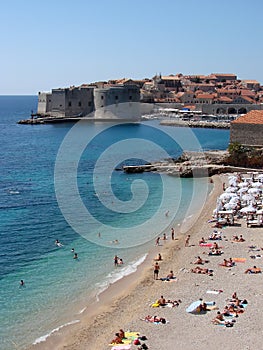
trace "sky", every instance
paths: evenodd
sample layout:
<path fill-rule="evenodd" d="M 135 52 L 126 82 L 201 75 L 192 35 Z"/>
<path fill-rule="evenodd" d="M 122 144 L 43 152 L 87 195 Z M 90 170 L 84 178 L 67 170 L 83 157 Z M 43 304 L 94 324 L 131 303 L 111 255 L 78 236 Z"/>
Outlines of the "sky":
<path fill-rule="evenodd" d="M 181 73 L 186 74 L 235 73 L 239 79 L 256 79 L 263 85 L 263 70 L 262 66 L 263 48 L 263 29 L 262 22 L 263 0 L 125 0 L 44 0 L 0 0 L 0 7 L 0 95 L 35 95 L 40 91 L 49 91 L 53 88 L 75 86 L 96 81 L 125 78 L 141 79 L 153 77 L 156 73 L 164 75 Z"/>

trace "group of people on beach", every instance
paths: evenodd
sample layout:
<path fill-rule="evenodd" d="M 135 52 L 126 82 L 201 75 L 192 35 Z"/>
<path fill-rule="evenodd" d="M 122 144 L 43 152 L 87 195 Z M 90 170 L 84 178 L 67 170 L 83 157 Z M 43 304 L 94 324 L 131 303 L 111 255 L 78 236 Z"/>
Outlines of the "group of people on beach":
<path fill-rule="evenodd" d="M 246 299 L 241 300 L 237 297 L 237 293 L 235 292 L 234 292 L 231 299 L 229 300 L 227 306 L 226 304 L 222 312 L 218 311 L 216 316 L 212 321 L 213 324 L 218 325 L 218 324 L 227 326 L 228 327 L 232 327 L 236 321 L 233 317 L 237 318 L 240 314 L 244 313 L 246 307 L 248 303 Z"/>

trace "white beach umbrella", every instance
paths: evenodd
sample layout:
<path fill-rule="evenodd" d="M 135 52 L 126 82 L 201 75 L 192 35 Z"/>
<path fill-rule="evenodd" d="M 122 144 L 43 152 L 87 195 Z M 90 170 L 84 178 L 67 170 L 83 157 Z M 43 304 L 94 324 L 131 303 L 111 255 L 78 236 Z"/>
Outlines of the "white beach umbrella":
<path fill-rule="evenodd" d="M 229 203 L 231 202 L 227 203 L 224 205 L 224 208 L 227 210 L 234 209 L 238 206 L 237 205 L 236 203 Z"/>
<path fill-rule="evenodd" d="M 252 187 L 255 188 L 261 188 L 263 185 L 261 182 L 254 182 L 253 184 L 252 182 Z"/>
<path fill-rule="evenodd" d="M 232 197 L 229 202 L 230 203 L 236 203 L 240 201 L 238 200 L 240 200 L 238 196 L 234 196 L 236 197 Z"/>
<path fill-rule="evenodd" d="M 237 180 L 237 176 L 233 175 L 229 175 L 231 176 L 228 176 L 228 180 L 232 180 L 233 179 Z"/>
<path fill-rule="evenodd" d="M 229 193 L 230 192 L 235 192 L 239 189 L 237 187 L 233 187 L 231 186 L 227 188 L 226 188 L 225 192 Z"/>
<path fill-rule="evenodd" d="M 235 179 L 230 179 L 229 181 L 229 185 L 232 186 L 237 186 L 237 180 Z"/>
<path fill-rule="evenodd" d="M 250 194 L 245 194 L 242 196 L 242 200 L 245 201 L 255 200 L 254 199 L 254 197 Z"/>
<path fill-rule="evenodd" d="M 248 191 L 248 187 L 242 187 L 236 192 L 241 194 L 247 192 Z"/>
<path fill-rule="evenodd" d="M 256 208 L 251 205 L 250 205 L 246 207 L 245 207 L 240 210 L 240 212 L 247 213 L 252 212 L 256 212 Z"/>
<path fill-rule="evenodd" d="M 249 190 L 248 188 L 248 193 L 251 194 L 257 194 L 261 192 L 262 191 L 258 188 L 250 188 Z"/>
<path fill-rule="evenodd" d="M 245 181 L 245 182 L 238 183 L 240 184 L 237 186 L 242 187 L 249 187 L 250 184 L 249 183 Z"/>
<path fill-rule="evenodd" d="M 200 306 L 202 303 L 203 302 L 199 300 L 194 302 L 186 309 L 186 312 L 191 313 L 197 314 L 200 313 L 201 309 L 200 311 Z"/>
<path fill-rule="evenodd" d="M 231 197 L 230 193 L 225 193 L 227 192 L 224 193 L 219 196 L 220 200 L 226 200 L 231 198 Z"/>

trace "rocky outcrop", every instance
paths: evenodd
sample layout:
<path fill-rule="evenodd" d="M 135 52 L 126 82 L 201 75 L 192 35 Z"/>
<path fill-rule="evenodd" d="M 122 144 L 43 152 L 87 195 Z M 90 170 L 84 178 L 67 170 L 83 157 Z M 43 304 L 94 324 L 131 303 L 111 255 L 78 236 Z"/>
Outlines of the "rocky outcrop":
<path fill-rule="evenodd" d="M 228 156 L 228 151 L 210 151 L 208 152 L 185 152 L 177 159 L 170 158 L 163 161 L 154 163 L 137 166 L 123 166 L 123 170 L 127 173 L 139 173 L 153 171 L 167 174 L 172 176 L 187 177 L 205 177 L 220 173 L 231 171 L 230 167 L 224 164 Z"/>

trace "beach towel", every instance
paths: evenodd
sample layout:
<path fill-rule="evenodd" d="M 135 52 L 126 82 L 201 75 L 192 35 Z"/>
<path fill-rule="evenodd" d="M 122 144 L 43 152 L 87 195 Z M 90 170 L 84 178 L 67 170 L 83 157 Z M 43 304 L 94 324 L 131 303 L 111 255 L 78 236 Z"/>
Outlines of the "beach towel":
<path fill-rule="evenodd" d="M 235 262 L 243 263 L 246 262 L 246 258 L 233 258 L 232 260 Z"/>
<path fill-rule="evenodd" d="M 138 337 L 140 334 L 139 332 L 125 332 L 125 337 L 130 339 L 134 339 Z"/>
<path fill-rule="evenodd" d="M 125 332 L 125 338 L 121 340 L 124 342 L 121 344 L 116 344 L 112 343 L 108 345 L 118 348 L 117 349 L 119 350 L 122 349 L 130 349 L 129 347 L 125 348 L 125 346 L 127 346 L 132 343 L 133 340 L 137 339 L 140 334 L 139 332 Z"/>
<path fill-rule="evenodd" d="M 223 292 L 223 290 L 209 290 L 205 293 L 210 294 L 219 294 Z"/>
<path fill-rule="evenodd" d="M 116 345 L 111 348 L 111 350 L 127 350 L 131 349 L 131 345 L 129 344 L 127 345 L 121 344 L 117 345 Z"/>
<path fill-rule="evenodd" d="M 121 346 L 131 344 L 132 340 L 133 339 L 122 339 L 122 342 L 124 342 L 120 344 L 116 343 L 114 343 L 108 344 L 111 346 L 119 346 L 123 345 Z"/>
<path fill-rule="evenodd" d="M 151 307 L 159 307 L 160 305 L 158 301 L 158 299 L 155 303 L 151 304 Z"/>
<path fill-rule="evenodd" d="M 213 243 L 200 243 L 199 246 L 202 247 L 212 247 L 213 245 Z"/>
<path fill-rule="evenodd" d="M 171 278 L 160 278 L 161 281 L 170 282 L 174 282 L 178 279 L 175 277 Z"/>

